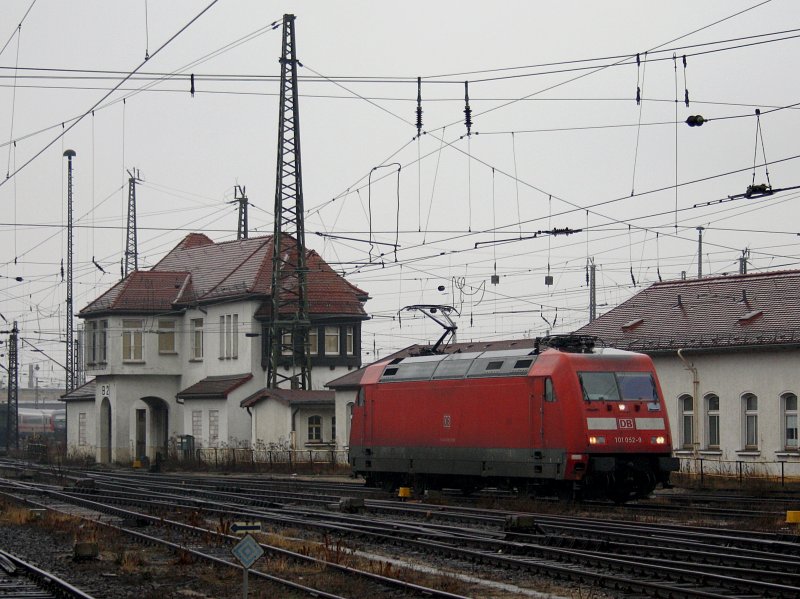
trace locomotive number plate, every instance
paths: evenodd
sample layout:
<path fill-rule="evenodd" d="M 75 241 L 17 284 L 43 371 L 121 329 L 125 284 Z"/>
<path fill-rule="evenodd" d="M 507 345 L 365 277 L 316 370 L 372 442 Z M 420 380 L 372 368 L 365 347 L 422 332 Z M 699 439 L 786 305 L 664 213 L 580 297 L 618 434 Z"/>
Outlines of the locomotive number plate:
<path fill-rule="evenodd" d="M 443 414 L 443 427 L 446 428 L 450 428 L 451 426 L 451 417 L 449 414 L 445 414 L 444 416 Z"/>
<path fill-rule="evenodd" d="M 619 418 L 618 421 L 618 427 L 621 429 L 634 429 L 634 418 Z"/>
<path fill-rule="evenodd" d="M 642 444 L 642 437 L 630 436 L 617 436 L 613 438 L 615 443 L 627 443 Z"/>

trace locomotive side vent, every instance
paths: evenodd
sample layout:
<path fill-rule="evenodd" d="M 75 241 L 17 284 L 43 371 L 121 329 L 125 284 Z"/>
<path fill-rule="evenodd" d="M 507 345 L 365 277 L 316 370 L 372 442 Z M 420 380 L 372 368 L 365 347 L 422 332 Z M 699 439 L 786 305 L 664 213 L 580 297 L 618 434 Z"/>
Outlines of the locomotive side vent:
<path fill-rule="evenodd" d="M 394 375 L 398 372 L 398 368 L 394 367 L 396 368 L 386 368 L 383 374 L 385 376 L 390 376 Z"/>
<path fill-rule="evenodd" d="M 517 369 L 528 368 L 532 365 L 533 361 L 532 359 L 524 359 L 522 360 L 518 360 L 514 365 L 514 369 Z"/>

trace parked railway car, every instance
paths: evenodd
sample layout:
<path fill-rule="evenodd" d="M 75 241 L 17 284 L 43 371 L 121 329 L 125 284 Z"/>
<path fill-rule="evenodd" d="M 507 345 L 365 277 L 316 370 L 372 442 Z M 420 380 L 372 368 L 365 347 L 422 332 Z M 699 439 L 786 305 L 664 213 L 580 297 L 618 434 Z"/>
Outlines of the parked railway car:
<path fill-rule="evenodd" d="M 20 443 L 23 444 L 31 440 L 57 440 L 65 435 L 65 410 L 18 408 L 18 430 Z M 6 418 L 7 406 L 0 406 L 0 446 L 5 447 L 7 429 Z"/>
<path fill-rule="evenodd" d="M 461 489 L 466 493 L 489 486 L 511 487 L 533 493 L 556 494 L 563 497 L 608 498 L 618 502 L 649 495 L 658 484 L 668 484 L 670 472 L 679 469 L 678 459 L 672 456 L 670 428 L 660 386 L 651 359 L 643 354 L 607 348 L 595 348 L 592 338 L 546 338 L 534 349 L 518 349 L 399 358 L 374 364 L 366 369 L 352 417 L 349 458 L 354 472 L 365 477 L 369 486 Z"/>

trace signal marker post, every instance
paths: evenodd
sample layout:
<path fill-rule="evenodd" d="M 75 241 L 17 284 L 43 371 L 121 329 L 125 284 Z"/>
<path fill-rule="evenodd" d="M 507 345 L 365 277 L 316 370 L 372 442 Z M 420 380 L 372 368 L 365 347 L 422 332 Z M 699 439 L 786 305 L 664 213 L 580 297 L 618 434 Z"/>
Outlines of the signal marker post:
<path fill-rule="evenodd" d="M 247 599 L 248 593 L 248 570 L 264 553 L 263 549 L 260 545 L 250 534 L 246 534 L 242 540 L 232 549 L 232 553 L 237 560 L 243 565 L 243 598 Z"/>

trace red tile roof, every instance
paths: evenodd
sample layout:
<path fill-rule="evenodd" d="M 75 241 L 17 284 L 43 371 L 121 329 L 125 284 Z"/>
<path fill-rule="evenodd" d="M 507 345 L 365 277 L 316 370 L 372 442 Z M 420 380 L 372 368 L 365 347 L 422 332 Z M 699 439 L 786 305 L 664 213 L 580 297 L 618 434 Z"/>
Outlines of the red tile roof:
<path fill-rule="evenodd" d="M 180 399 L 225 399 L 234 390 L 248 381 L 253 378 L 252 372 L 243 374 L 214 376 L 209 376 L 190 386 L 176 394 L 176 397 Z"/>
<path fill-rule="evenodd" d="M 201 303 L 255 296 L 268 301 L 271 288 L 273 237 L 269 236 L 215 243 L 203 234 L 193 233 L 188 235 L 149 271 L 136 271 L 81 310 L 79 316 L 87 316 L 105 312 L 163 312 Z M 307 291 L 310 315 L 315 316 L 345 316 L 367 318 L 362 304 L 369 298 L 367 293 L 348 282 L 338 274 L 313 250 L 307 250 Z M 269 316 L 269 302 L 259 310 L 259 316 Z"/>
<path fill-rule="evenodd" d="M 749 346 L 766 346 L 800 344 L 800 271 L 794 270 L 655 283 L 577 331 L 581 334 L 595 335 L 608 345 L 641 351 L 674 350 L 680 348 L 715 348 Z"/>
<path fill-rule="evenodd" d="M 335 400 L 335 395 L 334 391 L 314 390 L 279 389 L 263 388 L 249 396 L 240 402 L 240 407 L 246 408 L 251 407 L 260 401 L 268 399 L 274 399 L 286 405 L 303 405 L 320 404 L 324 405 L 328 404 L 333 405 Z"/>

